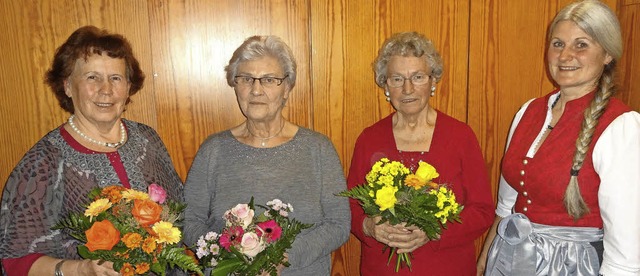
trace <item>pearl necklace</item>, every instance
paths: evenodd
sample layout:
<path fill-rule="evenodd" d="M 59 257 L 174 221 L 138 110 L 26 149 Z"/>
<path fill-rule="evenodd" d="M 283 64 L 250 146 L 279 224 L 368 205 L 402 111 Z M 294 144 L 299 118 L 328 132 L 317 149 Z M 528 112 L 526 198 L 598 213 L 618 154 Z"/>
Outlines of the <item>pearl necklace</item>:
<path fill-rule="evenodd" d="M 261 140 L 261 144 L 260 142 L 261 147 L 266 147 L 268 140 L 269 140 L 276 137 L 277 136 L 281 133 L 283 129 L 285 124 L 283 120 L 283 122 L 282 125 L 278 132 L 275 134 L 271 136 L 263 138 L 256 135 L 251 131 L 247 123 L 247 129 L 250 135 L 253 137 Z"/>
<path fill-rule="evenodd" d="M 113 143 L 98 141 L 88 136 L 79 130 L 75 124 L 74 125 L 73 119 L 75 115 L 71 115 L 68 120 L 68 123 L 73 130 L 79 135 L 83 138 L 95 144 L 97 144 L 105 147 L 116 148 L 124 144 L 127 137 L 126 132 L 124 125 L 122 121 L 120 121 L 120 135 L 121 137 L 119 142 Z"/>

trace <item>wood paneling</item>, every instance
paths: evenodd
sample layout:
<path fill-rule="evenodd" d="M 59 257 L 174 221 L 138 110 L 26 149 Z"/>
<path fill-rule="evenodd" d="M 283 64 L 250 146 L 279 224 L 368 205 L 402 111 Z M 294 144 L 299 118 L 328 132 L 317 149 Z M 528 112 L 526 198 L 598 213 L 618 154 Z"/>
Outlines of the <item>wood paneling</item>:
<path fill-rule="evenodd" d="M 627 103 L 635 110 L 640 112 L 640 51 L 638 51 L 640 44 L 640 0 L 631 1 L 627 0 L 620 6 L 619 15 L 620 21 L 623 32 L 624 49 L 623 50 L 623 57 L 621 61 L 618 65 L 619 75 L 618 81 L 619 85 L 619 93 L 618 97 Z"/>

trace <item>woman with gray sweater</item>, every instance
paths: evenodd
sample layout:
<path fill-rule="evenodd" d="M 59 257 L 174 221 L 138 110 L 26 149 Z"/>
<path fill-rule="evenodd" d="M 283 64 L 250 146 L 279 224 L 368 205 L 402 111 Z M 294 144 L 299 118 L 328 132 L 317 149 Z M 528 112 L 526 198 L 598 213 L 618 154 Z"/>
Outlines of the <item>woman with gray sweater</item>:
<path fill-rule="evenodd" d="M 188 205 L 185 214 L 184 238 L 187 245 L 194 245 L 199 237 L 211 231 L 221 232 L 225 225 L 223 213 L 240 203 L 247 203 L 253 197 L 256 204 L 263 204 L 276 198 L 293 205 L 292 218 L 314 226 L 301 232 L 287 253 L 288 260 L 291 266 L 282 270 L 280 275 L 329 275 L 331 270 L 331 253 L 349 239 L 350 223 L 350 212 L 347 198 L 334 196 L 347 187 L 339 158 L 330 140 L 324 135 L 291 123 L 283 117 L 282 110 L 296 81 L 296 64 L 290 48 L 276 36 L 254 36 L 247 39 L 234 53 L 228 65 L 225 69 L 228 83 L 235 91 L 238 103 L 246 121 L 235 127 L 212 135 L 201 145 L 190 170 L 185 186 L 185 199 Z"/>

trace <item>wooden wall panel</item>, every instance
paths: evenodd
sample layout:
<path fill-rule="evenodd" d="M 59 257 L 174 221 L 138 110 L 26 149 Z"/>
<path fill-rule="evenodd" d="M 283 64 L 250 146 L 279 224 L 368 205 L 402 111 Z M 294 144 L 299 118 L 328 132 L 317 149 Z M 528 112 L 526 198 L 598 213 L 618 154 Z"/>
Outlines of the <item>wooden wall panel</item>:
<path fill-rule="evenodd" d="M 640 51 L 638 51 L 640 44 L 640 0 L 622 0 L 620 6 L 619 15 L 623 36 L 624 45 L 623 52 L 623 57 L 621 61 L 618 65 L 619 75 L 618 81 L 619 85 L 619 97 L 628 104 L 636 111 L 640 112 Z"/>
<path fill-rule="evenodd" d="M 328 0 L 330 1 L 312 1 L 311 11 L 312 57 L 312 76 L 314 116 L 314 129 L 329 135 L 339 152 L 346 174 L 350 163 L 354 144 L 357 137 L 363 129 L 394 111 L 386 100 L 382 90 L 375 85 L 372 64 L 383 41 L 393 33 L 405 31 L 417 31 L 432 39 L 443 57 L 445 70 L 443 79 L 437 86 L 436 96 L 431 103 L 436 108 L 466 122 L 467 111 L 466 98 L 467 81 L 469 6 L 468 1 L 405 1 L 401 0 L 389 1 L 380 0 L 370 1 Z M 333 254 L 333 275 L 359 275 L 359 243 L 353 235 L 349 242 Z"/>

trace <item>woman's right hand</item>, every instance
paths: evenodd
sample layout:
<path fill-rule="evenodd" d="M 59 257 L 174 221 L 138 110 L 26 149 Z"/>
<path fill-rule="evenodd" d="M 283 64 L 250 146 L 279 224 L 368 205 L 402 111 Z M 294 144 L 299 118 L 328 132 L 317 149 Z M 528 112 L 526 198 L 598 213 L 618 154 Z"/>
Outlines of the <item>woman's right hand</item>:
<path fill-rule="evenodd" d="M 113 263 L 109 261 L 97 260 L 83 260 L 78 262 L 78 266 L 76 271 L 78 271 L 80 275 L 86 275 L 90 276 L 99 275 L 111 275 L 116 276 L 121 274 L 113 269 Z"/>
<path fill-rule="evenodd" d="M 392 234 L 401 235 L 407 235 L 410 231 L 401 224 L 396 225 L 392 225 L 387 222 L 380 224 L 381 216 L 372 217 L 366 217 L 363 222 L 363 230 L 366 236 L 370 236 L 382 243 L 387 245 L 394 240 L 390 239 Z"/>
<path fill-rule="evenodd" d="M 482 251 L 481 251 L 477 261 L 477 271 L 476 276 L 480 276 L 484 275 L 486 268 L 488 253 L 492 244 L 492 243 L 496 236 L 497 232 L 497 228 L 502 218 L 496 215 L 494 222 L 492 226 L 489 230 L 485 239 Z"/>

